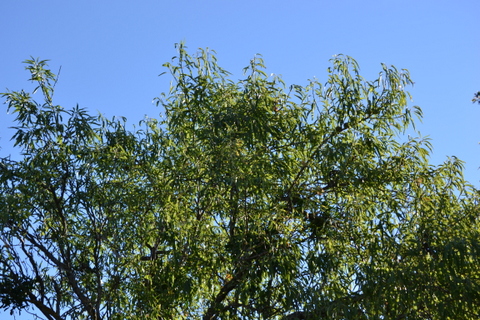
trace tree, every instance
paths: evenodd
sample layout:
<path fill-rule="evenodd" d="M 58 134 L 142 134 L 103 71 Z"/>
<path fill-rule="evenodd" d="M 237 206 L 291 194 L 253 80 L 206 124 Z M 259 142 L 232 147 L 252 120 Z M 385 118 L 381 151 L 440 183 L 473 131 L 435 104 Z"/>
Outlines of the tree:
<path fill-rule="evenodd" d="M 279 77 L 267 77 L 261 57 L 252 58 L 243 80 L 231 81 L 229 73 L 218 66 L 212 52 L 203 50 L 191 57 L 181 43 L 172 63 L 165 64 L 175 81 L 169 93 L 156 100 L 166 113 L 163 120 L 145 119 L 137 129 L 127 130 L 126 120 L 91 116 L 78 106 L 68 111 L 52 102 L 56 77 L 49 71 L 45 60 L 26 60 L 27 66 L 45 101 L 39 104 L 25 91 L 3 93 L 9 108 L 16 113 L 15 143 L 22 153 L 22 160 L 1 159 L 0 214 L 3 248 L 0 258 L 0 298 L 5 310 L 32 312 L 46 319 L 434 319 L 478 319 L 480 312 L 478 193 L 462 178 L 462 162 L 453 157 L 437 168 L 428 163 L 430 145 L 427 139 L 405 138 L 402 134 L 414 124 L 413 117 L 422 115 L 419 107 L 407 108 L 408 94 L 404 88 L 412 83 L 407 71 L 383 65 L 377 80 L 367 81 L 360 76 L 358 65 L 350 56 L 334 56 L 325 85 L 313 79 L 307 86 L 286 86 Z"/>

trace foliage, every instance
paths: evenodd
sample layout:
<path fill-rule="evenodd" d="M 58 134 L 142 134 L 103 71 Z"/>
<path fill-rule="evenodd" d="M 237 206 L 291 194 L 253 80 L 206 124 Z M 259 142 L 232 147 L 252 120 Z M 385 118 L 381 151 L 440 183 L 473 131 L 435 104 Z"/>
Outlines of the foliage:
<path fill-rule="evenodd" d="M 473 103 L 478 102 L 480 105 L 480 91 L 479 91 L 475 93 L 474 92 L 474 96 L 472 100 Z"/>
<path fill-rule="evenodd" d="M 183 45 L 178 46 L 178 56 L 166 65 L 174 80 L 170 92 L 156 100 L 166 113 L 163 120 L 145 118 L 135 130 L 126 129 L 126 120 L 93 117 L 78 106 L 68 111 L 52 102 L 56 77 L 47 68 L 47 61 L 27 60 L 27 67 L 45 98 L 41 105 L 24 91 L 3 94 L 18 123 L 13 139 L 22 153 L 21 160 L 2 159 L 0 185 L 0 219 L 3 247 L 0 259 L 0 295 L 4 309 L 33 311 L 45 319 L 451 319 L 478 319 L 480 312 L 478 193 L 462 179 L 462 162 L 453 157 L 437 168 L 427 162 L 431 146 L 426 139 L 403 137 L 403 133 L 413 125 L 413 116 L 421 116 L 420 108 L 407 108 L 409 96 L 404 87 L 413 84 L 407 71 L 383 65 L 378 78 L 369 82 L 360 76 L 358 65 L 350 56 L 334 56 L 325 85 L 314 79 L 306 86 L 286 86 L 279 77 L 267 77 L 261 57 L 255 57 L 246 69 L 244 80 L 232 81 L 227 72 L 218 66 L 213 53 L 202 49 L 196 56 L 190 56 Z"/>

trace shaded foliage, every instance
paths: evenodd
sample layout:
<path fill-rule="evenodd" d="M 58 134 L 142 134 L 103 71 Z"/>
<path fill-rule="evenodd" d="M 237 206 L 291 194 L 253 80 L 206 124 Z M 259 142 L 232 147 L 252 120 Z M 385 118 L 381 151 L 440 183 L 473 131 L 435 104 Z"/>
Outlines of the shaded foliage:
<path fill-rule="evenodd" d="M 475 93 L 473 98 L 472 101 L 473 103 L 478 102 L 480 105 L 480 91 L 479 91 Z"/>

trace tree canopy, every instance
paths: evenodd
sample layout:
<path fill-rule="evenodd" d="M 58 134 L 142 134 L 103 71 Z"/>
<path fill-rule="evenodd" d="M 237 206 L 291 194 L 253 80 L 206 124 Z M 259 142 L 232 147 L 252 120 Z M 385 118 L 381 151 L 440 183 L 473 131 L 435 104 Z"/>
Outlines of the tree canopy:
<path fill-rule="evenodd" d="M 146 118 L 133 128 L 123 119 L 93 116 L 79 106 L 69 110 L 55 104 L 53 98 L 56 76 L 48 69 L 47 60 L 27 59 L 27 68 L 43 97 L 40 103 L 24 90 L 4 93 L 8 108 L 16 114 L 15 145 L 21 153 L 20 159 L 2 158 L 0 164 L 0 218 L 2 249 L 0 257 L 0 298 L 3 309 L 33 313 L 44 319 L 366 319 L 476 319 L 480 318 L 479 219 L 478 192 L 463 179 L 461 161 L 453 157 L 436 167 L 429 163 L 430 141 L 404 135 L 422 115 L 419 107 L 410 108 L 407 87 L 413 84 L 407 71 L 382 64 L 378 78 L 370 81 L 361 76 L 357 62 L 346 55 L 333 56 L 325 83 L 313 79 L 305 86 L 286 86 L 280 77 L 267 75 L 261 57 L 256 56 L 244 70 L 244 79 L 233 81 L 230 74 L 218 65 L 213 51 L 203 50 L 192 56 L 181 43 L 173 60 L 165 65 L 173 79 L 171 90 L 156 100 L 163 113 L 158 119 Z"/>

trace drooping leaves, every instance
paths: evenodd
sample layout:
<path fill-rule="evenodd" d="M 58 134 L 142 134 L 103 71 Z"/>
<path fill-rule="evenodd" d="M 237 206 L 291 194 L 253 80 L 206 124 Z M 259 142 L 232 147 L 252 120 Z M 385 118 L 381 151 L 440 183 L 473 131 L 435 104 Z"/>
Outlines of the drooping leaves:
<path fill-rule="evenodd" d="M 156 101 L 165 113 L 163 120 L 145 119 L 137 129 L 128 130 L 126 120 L 93 117 L 79 107 L 68 111 L 52 103 L 56 77 L 47 68 L 46 61 L 27 60 L 27 68 L 44 96 L 44 104 L 37 103 L 25 91 L 3 93 L 10 109 L 16 113 L 15 141 L 23 155 L 19 161 L 2 158 L 0 185 L 0 219 L 3 247 L 0 259 L 0 295 L 3 307 L 14 310 L 34 306 L 48 319 L 417 319 L 473 319 L 479 316 L 478 227 L 478 194 L 462 178 L 462 163 L 455 157 L 436 167 L 429 164 L 430 141 L 402 136 L 422 114 L 418 107 L 409 108 L 406 87 L 412 84 L 408 71 L 382 65 L 378 78 L 370 82 L 361 77 L 358 65 L 350 56 L 334 56 L 326 82 L 312 81 L 307 86 L 286 86 L 280 78 L 267 76 L 262 58 L 257 55 L 244 70 L 246 79 L 231 81 L 229 73 L 218 66 L 214 53 L 204 50 L 191 57 L 182 43 L 173 62 L 165 64 L 173 78 L 172 90 Z"/>

